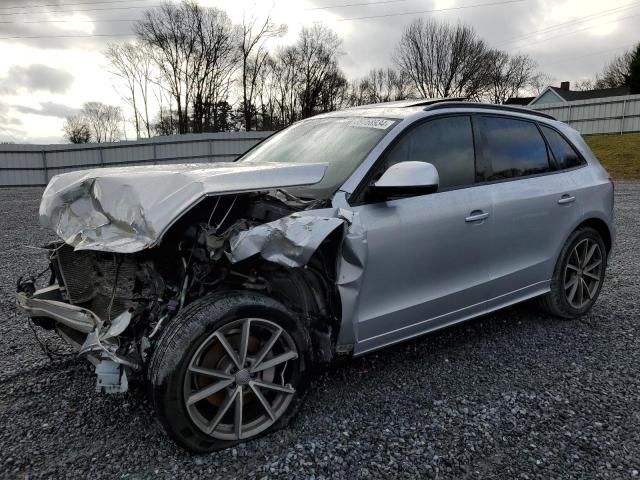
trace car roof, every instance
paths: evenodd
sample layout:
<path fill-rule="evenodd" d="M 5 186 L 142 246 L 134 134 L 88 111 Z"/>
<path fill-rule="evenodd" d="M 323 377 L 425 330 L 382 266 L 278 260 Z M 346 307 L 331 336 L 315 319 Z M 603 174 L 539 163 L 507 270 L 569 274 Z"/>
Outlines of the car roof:
<path fill-rule="evenodd" d="M 421 112 L 431 112 L 444 110 L 473 111 L 491 111 L 505 113 L 512 113 L 554 120 L 552 116 L 526 108 L 503 105 L 469 102 L 462 98 L 442 98 L 440 99 L 418 99 L 379 103 L 359 106 L 323 114 L 317 117 L 381 117 L 403 119 Z"/>
<path fill-rule="evenodd" d="M 327 117 L 342 117 L 346 116 L 353 117 L 382 117 L 402 119 L 416 113 L 424 111 L 426 106 L 447 100 L 462 100 L 458 98 L 452 99 L 411 99 L 370 104 L 357 106 L 320 115 L 318 116 Z"/>

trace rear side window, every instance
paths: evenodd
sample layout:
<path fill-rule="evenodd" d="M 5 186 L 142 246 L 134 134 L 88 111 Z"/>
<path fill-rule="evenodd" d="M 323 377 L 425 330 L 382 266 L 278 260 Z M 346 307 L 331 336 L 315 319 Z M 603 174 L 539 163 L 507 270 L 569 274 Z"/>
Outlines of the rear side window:
<path fill-rule="evenodd" d="M 578 166 L 582 164 L 582 162 L 576 151 L 571 146 L 559 133 L 552 129 L 543 125 L 540 126 L 546 138 L 559 169 L 566 169 Z"/>
<path fill-rule="evenodd" d="M 405 161 L 421 161 L 433 164 L 438 171 L 439 179 L 439 190 L 470 185 L 474 183 L 475 177 L 475 156 L 471 120 L 469 116 L 454 116 L 431 120 L 417 126 L 404 136 L 392 149 L 387 155 L 385 167 Z"/>
<path fill-rule="evenodd" d="M 489 168 L 487 180 L 496 180 L 520 177 L 549 171 L 549 165 L 547 147 L 536 125 L 530 122 L 507 118 L 491 117 L 481 117 L 481 123 L 485 139 L 483 153 Z"/>

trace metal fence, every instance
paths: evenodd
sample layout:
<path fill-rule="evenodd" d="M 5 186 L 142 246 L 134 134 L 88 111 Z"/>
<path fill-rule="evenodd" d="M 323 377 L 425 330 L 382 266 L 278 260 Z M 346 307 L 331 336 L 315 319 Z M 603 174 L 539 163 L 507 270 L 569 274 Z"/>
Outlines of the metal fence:
<path fill-rule="evenodd" d="M 177 136 L 159 137 L 129 142 L 75 145 L 0 145 L 0 186 L 13 186 L 46 185 L 51 178 L 60 173 L 89 168 L 131 165 L 147 165 L 181 163 L 202 163 L 226 161 L 232 161 L 272 132 L 228 132 L 226 133 L 191 134 Z"/>
<path fill-rule="evenodd" d="M 636 132 L 640 131 L 640 95 L 621 96 L 568 102 L 564 103 L 553 103 L 537 105 L 531 105 L 527 107 L 531 109 L 549 114 L 570 125 L 584 135 L 595 134 L 603 134 Z"/>

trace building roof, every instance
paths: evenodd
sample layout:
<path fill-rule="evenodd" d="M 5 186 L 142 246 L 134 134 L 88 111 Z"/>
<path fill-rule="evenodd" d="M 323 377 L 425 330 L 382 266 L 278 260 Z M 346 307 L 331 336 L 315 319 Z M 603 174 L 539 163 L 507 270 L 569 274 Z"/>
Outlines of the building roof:
<path fill-rule="evenodd" d="M 503 103 L 506 105 L 528 105 L 528 104 L 537 97 L 510 97 Z"/>
<path fill-rule="evenodd" d="M 580 91 L 568 90 L 557 87 L 549 86 L 552 90 L 566 101 L 586 100 L 600 98 L 620 96 L 629 95 L 629 88 L 627 87 L 608 88 Z"/>

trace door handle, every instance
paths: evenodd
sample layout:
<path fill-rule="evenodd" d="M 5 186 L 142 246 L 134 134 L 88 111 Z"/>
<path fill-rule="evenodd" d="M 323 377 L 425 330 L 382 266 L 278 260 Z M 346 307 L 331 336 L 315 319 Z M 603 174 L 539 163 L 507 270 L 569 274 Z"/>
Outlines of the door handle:
<path fill-rule="evenodd" d="M 465 218 L 466 223 L 467 222 L 474 222 L 483 220 L 489 217 L 489 213 L 484 212 L 480 210 L 473 210 L 470 215 Z"/>
<path fill-rule="evenodd" d="M 565 204 L 569 204 L 575 201 L 575 197 L 571 195 L 567 194 L 563 194 L 561 198 L 558 200 L 558 204 L 562 204 L 561 205 Z"/>

